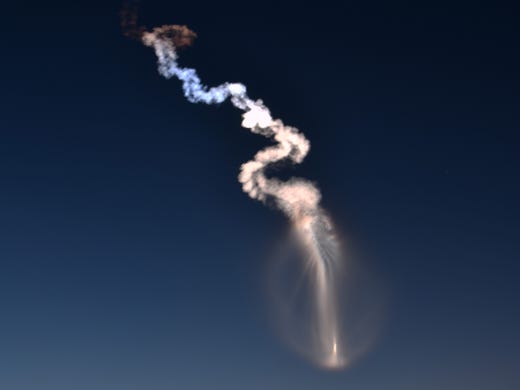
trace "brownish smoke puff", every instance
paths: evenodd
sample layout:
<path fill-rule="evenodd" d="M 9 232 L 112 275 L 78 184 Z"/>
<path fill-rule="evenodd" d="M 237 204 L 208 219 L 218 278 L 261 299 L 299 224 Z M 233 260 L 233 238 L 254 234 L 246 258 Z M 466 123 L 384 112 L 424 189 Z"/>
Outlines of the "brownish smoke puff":
<path fill-rule="evenodd" d="M 137 25 L 138 18 L 139 0 L 133 0 L 124 3 L 120 13 L 121 19 L 121 27 L 124 35 L 132 39 L 141 40 L 143 35 L 146 31 L 146 27 Z M 177 49 L 189 46 L 192 44 L 197 35 L 197 34 L 184 25 L 165 25 L 154 29 L 154 32 L 158 38 L 171 40 L 176 48 Z"/>
<path fill-rule="evenodd" d="M 197 36 L 197 34 L 184 25 L 162 25 L 164 26 L 154 28 L 153 32 L 158 39 L 165 40 L 171 40 L 173 43 L 176 49 L 182 48 L 191 45 Z"/>

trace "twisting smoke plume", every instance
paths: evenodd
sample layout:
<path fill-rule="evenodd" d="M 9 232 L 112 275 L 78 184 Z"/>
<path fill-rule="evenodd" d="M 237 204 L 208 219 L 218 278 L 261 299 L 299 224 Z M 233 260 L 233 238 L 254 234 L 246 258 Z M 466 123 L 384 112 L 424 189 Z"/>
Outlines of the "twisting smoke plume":
<path fill-rule="evenodd" d="M 192 43 L 197 35 L 185 26 L 173 25 L 155 28 L 151 31 L 144 31 L 136 26 L 135 17 L 127 13 L 128 20 L 122 24 L 130 30 L 132 35 L 138 32 L 144 44 L 153 48 L 157 56 L 159 73 L 167 79 L 175 77 L 181 81 L 185 97 L 192 103 L 220 104 L 229 99 L 234 106 L 243 112 L 242 127 L 274 140 L 276 144 L 259 151 L 252 160 L 243 164 L 240 171 L 239 180 L 245 192 L 252 198 L 264 202 L 274 203 L 290 220 L 305 258 L 302 266 L 310 280 L 309 304 L 312 312 L 310 335 L 313 359 L 322 366 L 336 368 L 346 364 L 346 353 L 342 348 L 336 292 L 337 284 L 336 279 L 340 264 L 338 247 L 330 220 L 319 206 L 321 195 L 319 190 L 311 182 L 298 178 L 283 181 L 266 176 L 266 169 L 274 163 L 284 160 L 300 164 L 309 151 L 310 143 L 296 128 L 284 125 L 280 119 L 273 119 L 269 110 L 261 100 L 253 100 L 248 97 L 245 85 L 238 83 L 226 83 L 210 88 L 203 85 L 194 69 L 182 67 L 177 63 L 177 50 Z"/>

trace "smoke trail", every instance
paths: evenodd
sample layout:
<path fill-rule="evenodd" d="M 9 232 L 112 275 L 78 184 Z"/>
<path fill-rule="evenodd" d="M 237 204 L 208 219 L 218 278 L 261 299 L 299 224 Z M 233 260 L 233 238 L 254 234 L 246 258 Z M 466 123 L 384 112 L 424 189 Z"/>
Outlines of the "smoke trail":
<path fill-rule="evenodd" d="M 336 302 L 336 274 L 340 266 L 339 262 L 338 247 L 330 220 L 319 206 L 321 195 L 318 189 L 311 182 L 298 178 L 282 181 L 266 176 L 266 169 L 271 165 L 282 160 L 286 160 L 296 164 L 302 162 L 309 151 L 310 143 L 296 128 L 284 125 L 280 119 L 273 119 L 269 110 L 261 100 L 253 100 L 248 97 L 245 85 L 238 83 L 226 83 L 209 88 L 202 84 L 195 70 L 179 66 L 177 59 L 177 49 L 191 44 L 196 34 L 184 26 L 172 25 L 155 28 L 150 32 L 142 32 L 142 40 L 144 44 L 153 48 L 157 56 L 159 73 L 167 79 L 175 77 L 181 80 L 185 98 L 194 103 L 219 104 L 229 99 L 234 106 L 243 112 L 242 126 L 257 134 L 273 139 L 276 144 L 259 151 L 252 160 L 243 164 L 240 171 L 239 180 L 245 192 L 252 198 L 264 202 L 273 202 L 290 219 L 292 226 L 305 253 L 304 266 L 312 280 L 312 309 L 315 316 L 313 323 L 314 355 L 319 364 L 332 368 L 341 366 L 345 360 L 340 341 L 338 308 Z M 136 23 L 130 23 L 133 32 Z"/>

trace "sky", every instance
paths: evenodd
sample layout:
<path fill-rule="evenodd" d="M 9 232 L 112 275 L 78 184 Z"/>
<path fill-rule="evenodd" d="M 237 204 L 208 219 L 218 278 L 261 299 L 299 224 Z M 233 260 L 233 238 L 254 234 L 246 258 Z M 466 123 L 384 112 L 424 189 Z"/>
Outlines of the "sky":
<path fill-rule="evenodd" d="M 275 116 L 300 129 L 313 144 L 305 163 L 279 172 L 280 177 L 303 176 L 320 184 L 324 203 L 346 241 L 377 278 L 385 295 L 385 315 L 377 341 L 369 353 L 346 370 L 331 372 L 318 369 L 287 348 L 273 328 L 265 288 L 266 269 L 276 244 L 288 229 L 282 214 L 246 197 L 236 179 L 240 165 L 269 142 L 241 128 L 239 112 L 228 103 L 217 107 L 187 103 L 177 80 L 166 81 L 157 72 L 154 51 L 122 36 L 119 25 L 120 1 L 15 2 L 3 8 L 0 119 L 0 386 L 10 390 L 316 389 L 389 390 L 512 390 L 520 387 L 520 326 L 519 127 L 518 24 L 514 10 L 496 2 L 323 2 L 192 2 L 142 1 L 140 19 L 148 27 L 171 23 L 186 24 L 199 34 L 194 46 L 181 52 L 181 64 L 196 67 L 206 84 L 237 80 L 247 85 L 250 97 L 263 99 Z"/>

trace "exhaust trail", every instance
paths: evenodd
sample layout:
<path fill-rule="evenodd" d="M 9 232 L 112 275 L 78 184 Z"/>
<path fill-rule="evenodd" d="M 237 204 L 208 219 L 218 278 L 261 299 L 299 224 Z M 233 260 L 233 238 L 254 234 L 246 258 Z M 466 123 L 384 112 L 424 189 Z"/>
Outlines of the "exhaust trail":
<path fill-rule="evenodd" d="M 257 152 L 254 158 L 241 166 L 238 179 L 244 191 L 252 198 L 265 203 L 272 203 L 287 216 L 290 221 L 304 254 L 301 264 L 311 282 L 309 292 L 312 315 L 311 325 L 312 329 L 311 338 L 313 360 L 323 367 L 338 368 L 346 364 L 348 351 L 344 350 L 341 339 L 337 299 L 337 283 L 341 260 L 333 227 L 329 218 L 319 205 L 321 197 L 320 191 L 312 182 L 297 177 L 284 181 L 266 176 L 266 171 L 271 165 L 281 161 L 289 161 L 295 164 L 301 163 L 310 150 L 310 142 L 295 127 L 287 126 L 279 119 L 273 119 L 269 110 L 261 100 L 252 100 L 247 94 L 247 89 L 243 84 L 227 82 L 213 87 L 204 86 L 194 68 L 181 67 L 178 63 L 178 49 L 190 45 L 196 37 L 195 33 L 185 26 L 177 25 L 166 25 L 147 31 L 135 28 L 135 18 L 130 18 L 130 25 L 133 34 L 138 32 L 143 43 L 154 49 L 158 62 L 158 72 L 167 79 L 175 77 L 181 81 L 185 97 L 192 103 L 219 104 L 229 99 L 233 106 L 242 111 L 242 126 L 252 132 L 273 140 L 275 144 Z"/>

